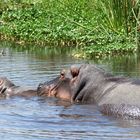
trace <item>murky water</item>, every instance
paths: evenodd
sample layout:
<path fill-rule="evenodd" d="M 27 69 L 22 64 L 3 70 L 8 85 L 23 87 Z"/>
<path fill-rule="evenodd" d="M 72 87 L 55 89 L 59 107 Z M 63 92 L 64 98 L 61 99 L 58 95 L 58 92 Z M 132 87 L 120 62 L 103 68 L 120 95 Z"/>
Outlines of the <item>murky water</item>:
<path fill-rule="evenodd" d="M 140 139 L 140 121 L 136 120 L 124 120 L 102 115 L 98 110 L 96 106 L 92 105 L 73 105 L 69 106 L 64 103 L 58 101 L 53 99 L 42 100 L 36 97 L 29 99 L 20 98 L 16 97 L 11 99 L 4 100 L 0 100 L 0 138 L 4 140 L 44 140 L 51 139 L 55 140 L 62 139 L 74 139 L 79 140 L 83 139 L 87 140 L 92 139 L 114 140 L 123 139 L 123 140 Z M 44 48 L 37 49 L 33 46 L 29 48 L 22 46 L 22 49 L 20 46 L 6 42 L 0 42 L 0 50 L 3 50 L 7 53 L 3 56 L 0 56 L 0 75 L 8 77 L 11 80 L 16 84 L 22 86 L 33 86 L 37 87 L 38 83 L 43 82 L 49 80 L 58 75 L 62 68 L 68 68 L 72 64 L 77 64 L 85 62 L 84 60 L 75 59 L 70 56 L 70 48 L 66 50 L 62 49 L 56 49 Z M 118 74 L 135 77 L 140 77 L 140 58 L 136 55 L 129 56 L 124 56 L 96 61 L 90 61 L 90 63 L 94 63 L 98 64 L 104 68 L 109 71 L 113 71 L 114 74 Z"/>

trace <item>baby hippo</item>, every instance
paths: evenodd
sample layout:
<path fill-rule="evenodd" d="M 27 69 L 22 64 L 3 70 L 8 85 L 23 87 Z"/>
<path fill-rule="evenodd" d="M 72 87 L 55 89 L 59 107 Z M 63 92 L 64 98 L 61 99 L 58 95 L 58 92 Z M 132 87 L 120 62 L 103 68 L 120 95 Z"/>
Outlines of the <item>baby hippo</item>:
<path fill-rule="evenodd" d="M 77 79 L 77 77 L 79 73 L 79 68 L 72 66 L 69 73 L 64 70 L 61 71 L 60 76 L 59 76 L 56 78 L 48 82 L 42 83 L 44 84 L 39 84 L 37 91 L 37 93 L 39 96 L 54 97 L 64 100 L 71 101 L 72 94 L 73 90 L 74 85 L 75 86 Z"/>
<path fill-rule="evenodd" d="M 16 86 L 15 84 L 5 77 L 0 77 L 0 98 L 7 98 L 12 96 L 16 96 L 29 97 L 37 95 L 37 91 L 34 89 L 32 89 L 28 87 L 24 87 Z"/>

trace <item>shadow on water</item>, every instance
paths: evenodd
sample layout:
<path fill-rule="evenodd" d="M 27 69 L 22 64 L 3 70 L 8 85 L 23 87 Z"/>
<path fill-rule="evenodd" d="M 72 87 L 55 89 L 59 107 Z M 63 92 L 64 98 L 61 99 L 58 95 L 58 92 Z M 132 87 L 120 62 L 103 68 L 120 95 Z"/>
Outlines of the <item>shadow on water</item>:
<path fill-rule="evenodd" d="M 106 140 L 110 139 L 113 140 L 124 139 L 122 140 L 140 139 L 140 121 L 134 120 L 124 120 L 102 115 L 98 110 L 97 106 L 93 105 L 72 105 L 69 103 L 50 98 L 48 99 L 41 99 L 36 97 L 30 98 L 32 99 L 15 98 L 4 100 L 0 100 L 0 137 L 4 140 L 26 140 L 24 139 L 33 140 L 47 140 L 54 139 L 52 140 L 65 139 L 74 139 L 78 140 L 85 139 L 100 139 Z M 47 47 L 43 48 L 34 46 L 21 46 L 13 43 L 7 42 L 0 42 L 0 50 L 4 50 L 6 54 L 4 55 L 0 55 L 0 70 L 1 76 L 5 76 L 12 80 L 15 83 L 20 86 L 25 85 L 36 86 L 37 88 L 38 83 L 46 81 L 51 79 L 58 75 L 60 71 L 64 68 L 68 68 L 71 64 L 80 64 L 85 62 L 85 60 L 75 59 L 70 56 L 72 48 L 57 48 Z M 128 55 L 126 56 L 122 56 L 114 57 L 106 59 L 95 60 L 91 60 L 88 62 L 97 64 L 109 71 L 113 71 L 114 74 L 120 74 L 135 77 L 139 77 L 140 73 L 140 63 L 138 55 Z"/>

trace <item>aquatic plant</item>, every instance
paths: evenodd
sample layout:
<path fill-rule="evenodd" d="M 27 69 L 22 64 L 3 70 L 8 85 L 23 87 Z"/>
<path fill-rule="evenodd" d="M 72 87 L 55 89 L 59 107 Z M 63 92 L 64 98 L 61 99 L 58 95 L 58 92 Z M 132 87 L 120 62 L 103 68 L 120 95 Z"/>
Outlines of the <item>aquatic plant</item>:
<path fill-rule="evenodd" d="M 81 46 L 82 48 L 79 52 L 83 51 L 86 52 L 87 56 L 93 56 L 93 54 L 100 56 L 99 54 L 110 54 L 110 52 L 114 52 L 118 53 L 120 51 L 116 51 L 117 46 L 119 49 L 117 50 L 125 50 L 126 52 L 132 50 L 132 52 L 137 49 L 138 42 L 140 37 L 139 36 L 139 21 L 140 15 L 139 4 L 139 0 L 82 0 L 31 0 L 8 0 L 6 1 L 0 0 L 0 35 L 1 39 L 9 39 L 14 40 L 19 43 L 24 43 L 49 44 L 57 46 Z M 128 45 L 131 49 L 123 47 Z M 113 47 L 115 44 L 116 48 Z"/>

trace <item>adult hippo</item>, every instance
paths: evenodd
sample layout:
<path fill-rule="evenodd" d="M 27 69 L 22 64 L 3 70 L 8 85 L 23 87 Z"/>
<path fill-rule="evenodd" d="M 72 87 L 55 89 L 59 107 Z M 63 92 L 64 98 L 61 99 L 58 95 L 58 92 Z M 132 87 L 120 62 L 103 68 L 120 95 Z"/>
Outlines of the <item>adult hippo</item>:
<path fill-rule="evenodd" d="M 69 87 L 66 94 L 70 94 L 69 98 L 72 102 L 89 103 L 93 103 L 98 105 L 101 112 L 108 115 L 112 115 L 124 118 L 127 118 L 140 119 L 140 80 L 138 80 L 127 78 L 122 77 L 114 76 L 111 74 L 107 73 L 102 69 L 94 65 L 86 64 L 80 67 L 76 80 L 77 81 L 73 83 L 75 84 L 70 84 L 71 82 L 71 78 L 68 78 L 70 82 L 64 83 Z M 57 84 L 55 82 L 51 81 L 51 86 L 52 84 L 54 88 L 56 84 L 58 90 L 60 86 L 61 88 L 61 84 Z M 42 92 L 45 85 L 44 83 L 39 89 L 39 93 L 41 93 L 41 90 Z M 58 78 L 58 82 L 60 79 L 62 78 Z"/>
<path fill-rule="evenodd" d="M 5 77 L 0 77 L 0 98 L 7 98 L 12 96 L 16 96 L 29 97 L 37 95 L 37 93 L 36 89 L 33 89 L 25 87 L 16 86 L 15 84 Z"/>

